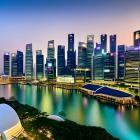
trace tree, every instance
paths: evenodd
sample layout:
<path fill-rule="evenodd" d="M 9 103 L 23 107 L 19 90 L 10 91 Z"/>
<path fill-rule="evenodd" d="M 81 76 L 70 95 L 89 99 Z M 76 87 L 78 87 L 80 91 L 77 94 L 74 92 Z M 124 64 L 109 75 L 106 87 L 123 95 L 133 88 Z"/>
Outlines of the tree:
<path fill-rule="evenodd" d="M 67 115 L 62 111 L 58 113 L 58 116 L 65 117 Z"/>

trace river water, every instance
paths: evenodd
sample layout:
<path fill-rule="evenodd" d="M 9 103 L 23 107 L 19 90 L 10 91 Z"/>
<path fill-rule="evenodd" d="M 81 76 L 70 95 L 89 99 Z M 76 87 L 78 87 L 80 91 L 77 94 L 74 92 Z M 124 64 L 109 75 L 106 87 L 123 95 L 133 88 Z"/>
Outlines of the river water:
<path fill-rule="evenodd" d="M 19 102 L 23 104 L 27 104 L 34 107 L 43 112 L 47 112 L 47 114 L 52 115 L 58 115 L 58 112 L 63 111 L 65 112 L 67 120 L 68 119 L 76 122 L 79 124 L 83 125 L 98 126 L 104 128 L 111 134 L 116 137 L 120 138 L 122 140 L 140 140 L 140 107 L 129 106 L 117 105 L 119 104 L 109 102 L 104 100 L 98 99 L 89 95 L 79 92 L 75 90 L 67 90 L 58 88 L 48 87 L 34 86 L 26 85 L 12 84 L 10 85 L 0 85 L 0 97 L 4 97 L 8 100 L 11 96 L 15 96 L 15 97 Z"/>

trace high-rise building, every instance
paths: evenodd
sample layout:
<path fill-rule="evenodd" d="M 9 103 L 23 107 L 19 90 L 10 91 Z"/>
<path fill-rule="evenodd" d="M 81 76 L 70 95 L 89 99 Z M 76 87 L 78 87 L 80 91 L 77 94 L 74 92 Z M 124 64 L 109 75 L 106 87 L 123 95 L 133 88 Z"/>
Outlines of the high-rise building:
<path fill-rule="evenodd" d="M 78 51 L 78 68 L 85 69 L 86 69 L 86 43 L 82 42 L 79 42 Z"/>
<path fill-rule="evenodd" d="M 94 55 L 98 55 L 102 54 L 101 45 L 101 44 L 96 43 L 96 47 L 94 53 Z"/>
<path fill-rule="evenodd" d="M 93 79 L 96 80 L 104 80 L 104 72 L 103 74 L 104 67 L 103 54 L 97 54 L 99 55 L 94 55 L 93 69 Z"/>
<path fill-rule="evenodd" d="M 125 51 L 125 74 L 124 74 L 125 76 L 124 79 L 125 77 L 124 81 L 128 83 L 138 83 L 138 74 L 139 60 L 139 48 L 137 47 L 132 50 Z"/>
<path fill-rule="evenodd" d="M 125 45 L 118 45 L 118 63 L 117 72 L 117 76 L 118 78 L 116 79 L 120 80 L 124 80 L 124 61 L 125 57 L 124 59 L 125 51 Z"/>
<path fill-rule="evenodd" d="M 134 47 L 140 47 L 140 30 L 136 31 L 134 33 Z"/>
<path fill-rule="evenodd" d="M 10 75 L 10 53 L 9 52 L 5 52 L 4 55 L 4 74 L 6 75 Z"/>
<path fill-rule="evenodd" d="M 94 48 L 94 35 L 88 35 L 87 38 L 87 42 L 86 55 L 86 68 L 91 70 L 92 59 Z"/>
<path fill-rule="evenodd" d="M 116 53 L 116 35 L 111 35 L 110 38 L 110 53 Z"/>
<path fill-rule="evenodd" d="M 74 51 L 74 34 L 68 34 L 68 44 L 67 59 L 67 75 L 71 75 L 74 76 L 74 69 L 76 69 L 76 51 Z"/>
<path fill-rule="evenodd" d="M 26 46 L 26 50 L 25 63 L 25 71 L 26 79 L 33 79 L 33 57 L 32 48 L 32 44 L 27 44 Z"/>
<path fill-rule="evenodd" d="M 103 60 L 104 66 L 103 70 L 104 74 L 104 80 L 107 81 L 115 81 L 116 77 L 116 73 L 115 60 L 115 53 L 104 53 L 103 56 Z"/>
<path fill-rule="evenodd" d="M 55 40 L 50 40 L 52 41 L 48 41 L 48 45 L 47 54 L 47 58 L 54 58 L 55 54 L 54 41 Z"/>
<path fill-rule="evenodd" d="M 50 58 L 52 59 L 47 58 L 46 60 L 45 69 L 45 76 L 47 80 L 48 81 L 57 79 L 56 78 L 56 59 L 54 58 Z"/>
<path fill-rule="evenodd" d="M 36 53 L 36 78 L 37 80 L 41 80 L 44 79 L 44 55 L 42 55 L 42 50 L 37 50 Z"/>
<path fill-rule="evenodd" d="M 107 34 L 103 34 L 102 36 L 101 34 L 101 53 L 106 53 L 107 51 Z"/>
<path fill-rule="evenodd" d="M 58 45 L 57 59 L 57 64 L 58 72 L 58 76 L 61 76 L 66 74 L 65 71 L 65 46 L 63 45 Z"/>
<path fill-rule="evenodd" d="M 15 53 L 11 53 L 11 77 L 17 77 L 17 54 Z"/>
<path fill-rule="evenodd" d="M 23 75 L 23 52 L 17 50 L 17 75 L 18 77 L 22 77 Z"/>

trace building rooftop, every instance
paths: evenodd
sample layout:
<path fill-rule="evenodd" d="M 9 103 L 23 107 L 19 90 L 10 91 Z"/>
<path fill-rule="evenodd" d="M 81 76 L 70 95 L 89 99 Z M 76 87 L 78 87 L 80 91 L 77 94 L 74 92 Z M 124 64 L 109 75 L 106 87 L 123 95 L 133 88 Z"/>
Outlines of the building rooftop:
<path fill-rule="evenodd" d="M 84 88 L 88 90 L 95 91 L 100 88 L 102 87 L 102 86 L 90 84 L 88 84 L 81 87 Z"/>

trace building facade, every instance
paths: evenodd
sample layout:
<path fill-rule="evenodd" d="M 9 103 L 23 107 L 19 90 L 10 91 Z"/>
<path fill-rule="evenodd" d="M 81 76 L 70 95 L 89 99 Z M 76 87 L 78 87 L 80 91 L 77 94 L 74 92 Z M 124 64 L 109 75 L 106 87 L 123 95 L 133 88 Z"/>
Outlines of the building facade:
<path fill-rule="evenodd" d="M 17 50 L 17 77 L 22 77 L 23 75 L 23 52 Z"/>
<path fill-rule="evenodd" d="M 57 52 L 58 50 L 57 55 L 57 68 L 58 76 L 61 76 L 66 74 L 65 69 L 65 46 L 63 45 L 58 45 L 58 47 Z"/>
<path fill-rule="evenodd" d="M 88 35 L 87 38 L 87 42 L 86 55 L 86 68 L 91 70 L 92 66 L 92 58 L 94 51 L 94 35 Z"/>
<path fill-rule="evenodd" d="M 74 51 L 74 34 L 68 34 L 68 44 L 67 59 L 67 65 L 66 69 L 67 73 L 66 71 L 67 75 L 71 75 L 74 76 L 74 71 L 76 68 L 76 51 Z"/>
<path fill-rule="evenodd" d="M 135 48 L 132 50 L 125 51 L 125 72 L 124 76 L 125 74 L 125 79 L 124 81 L 128 83 L 136 83 L 137 85 L 138 81 L 138 74 L 139 60 L 139 50 L 135 50 Z"/>
<path fill-rule="evenodd" d="M 117 55 L 118 59 L 117 74 L 117 78 L 118 80 L 122 80 L 123 82 L 124 78 L 124 66 L 125 52 L 125 45 L 118 45 L 118 57 Z"/>
<path fill-rule="evenodd" d="M 54 58 L 55 56 L 55 51 L 54 44 L 54 40 L 50 40 L 52 41 L 48 41 L 47 55 L 47 58 Z"/>
<path fill-rule="evenodd" d="M 5 52 L 4 55 L 4 74 L 6 75 L 10 75 L 10 53 L 9 52 Z"/>
<path fill-rule="evenodd" d="M 25 63 L 25 73 L 26 79 L 30 79 L 29 80 L 33 79 L 33 57 L 32 48 L 32 44 L 27 44 L 26 46 L 26 50 Z"/>
<path fill-rule="evenodd" d="M 85 69 L 86 69 L 86 43 L 82 42 L 79 42 L 78 51 L 78 68 Z"/>
<path fill-rule="evenodd" d="M 140 30 L 136 31 L 134 33 L 134 47 L 140 47 Z"/>
<path fill-rule="evenodd" d="M 50 58 L 52 59 L 47 58 L 46 60 L 45 69 L 45 76 L 47 80 L 48 81 L 52 81 L 56 79 L 56 59 L 54 58 Z"/>
<path fill-rule="evenodd" d="M 17 77 L 17 54 L 15 53 L 11 53 L 11 77 Z"/>
<path fill-rule="evenodd" d="M 102 53 L 101 44 L 96 43 L 96 47 L 94 53 L 94 55 L 101 55 Z"/>
<path fill-rule="evenodd" d="M 115 53 L 116 55 L 116 35 L 111 35 L 110 38 L 110 53 Z"/>
<path fill-rule="evenodd" d="M 36 53 L 36 79 L 39 80 L 43 80 L 44 78 L 44 55 L 42 55 L 42 50 L 37 50 Z"/>
<path fill-rule="evenodd" d="M 107 51 L 107 34 L 103 34 L 102 36 L 101 34 L 101 53 L 106 53 Z"/>

